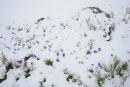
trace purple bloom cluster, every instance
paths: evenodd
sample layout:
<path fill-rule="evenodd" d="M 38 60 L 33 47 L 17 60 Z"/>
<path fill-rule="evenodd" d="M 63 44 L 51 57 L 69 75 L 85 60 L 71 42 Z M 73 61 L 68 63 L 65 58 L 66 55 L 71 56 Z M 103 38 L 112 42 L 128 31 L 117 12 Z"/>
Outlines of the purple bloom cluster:
<path fill-rule="evenodd" d="M 39 57 L 38 57 L 34 54 L 33 53 L 28 56 L 36 59 L 39 60 L 40 60 Z"/>
<path fill-rule="evenodd" d="M 22 60 L 18 60 L 17 62 L 18 64 L 22 64 L 23 61 Z"/>

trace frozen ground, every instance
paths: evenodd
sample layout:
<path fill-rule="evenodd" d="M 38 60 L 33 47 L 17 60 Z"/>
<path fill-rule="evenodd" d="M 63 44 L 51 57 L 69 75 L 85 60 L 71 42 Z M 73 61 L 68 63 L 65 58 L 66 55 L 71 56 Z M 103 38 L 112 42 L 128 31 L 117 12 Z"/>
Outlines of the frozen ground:
<path fill-rule="evenodd" d="M 128 0 L 71 0 L 20 0 L 11 0 L 0 0 L 0 87 L 129 87 L 130 85 L 130 44 L 130 1 Z"/>

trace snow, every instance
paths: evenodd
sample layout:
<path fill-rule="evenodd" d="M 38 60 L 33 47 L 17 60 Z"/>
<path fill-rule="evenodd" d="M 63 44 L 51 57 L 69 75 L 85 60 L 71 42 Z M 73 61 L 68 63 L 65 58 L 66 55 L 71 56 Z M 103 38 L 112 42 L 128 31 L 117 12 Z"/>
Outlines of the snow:
<path fill-rule="evenodd" d="M 0 3 L 0 66 L 0 87 L 63 87 L 99 87 L 96 76 L 99 71 L 103 77 L 104 76 L 109 73 L 102 69 L 100 64 L 106 64 L 109 68 L 109 66 L 113 61 L 113 57 L 117 57 L 123 62 L 127 61 L 128 64 L 130 64 L 130 46 L 129 48 L 130 40 L 130 1 L 128 0 L 118 1 L 120 0 L 56 0 L 24 0 L 20 1 L 16 0 L 1 0 Z M 125 76 L 129 75 L 126 80 L 122 79 L 123 77 L 116 75 L 115 78 L 105 78 L 105 82 L 101 87 L 130 87 L 129 83 L 130 79 L 129 74 L 130 72 L 130 66 L 126 71 L 124 70 Z M 49 61 L 49 63 L 45 62 Z"/>

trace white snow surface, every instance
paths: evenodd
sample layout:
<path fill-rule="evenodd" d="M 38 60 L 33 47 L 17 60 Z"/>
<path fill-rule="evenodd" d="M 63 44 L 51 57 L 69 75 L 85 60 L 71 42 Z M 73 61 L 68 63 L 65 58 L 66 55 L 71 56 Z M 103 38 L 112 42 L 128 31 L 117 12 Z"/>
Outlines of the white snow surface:
<path fill-rule="evenodd" d="M 0 80 L 4 78 L 5 74 L 7 76 L 5 80 L 0 83 L 0 87 L 98 87 L 94 73 L 89 72 L 89 69 L 98 67 L 98 63 L 104 63 L 108 65 L 111 63 L 113 56 L 117 56 L 120 60 L 125 61 L 130 60 L 130 0 L 0 0 L 0 57 Z M 123 85 L 121 83 L 121 79 L 118 77 L 104 82 L 103 87 L 130 87 L 130 77 L 128 77 Z M 13 64 L 13 69 L 10 69 L 7 73 L 6 68 L 6 64 L 2 64 L 2 55 L 5 55 L 9 63 Z M 74 82 L 70 80 L 67 81 L 68 74 L 71 74 L 78 81 Z M 53 65 L 49 65 L 45 64 L 46 59 L 53 61 Z M 29 77 L 25 76 L 26 72 L 24 72 L 29 69 Z M 25 57 L 27 57 L 30 56 L 29 58 L 25 63 Z M 24 66 L 26 62 L 26 67 Z"/>

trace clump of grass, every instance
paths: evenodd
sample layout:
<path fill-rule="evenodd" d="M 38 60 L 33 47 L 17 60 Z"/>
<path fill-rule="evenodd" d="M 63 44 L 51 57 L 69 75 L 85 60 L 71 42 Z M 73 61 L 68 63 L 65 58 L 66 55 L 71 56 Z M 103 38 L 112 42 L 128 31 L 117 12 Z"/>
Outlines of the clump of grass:
<path fill-rule="evenodd" d="M 30 72 L 32 70 L 28 69 L 25 71 L 25 78 L 27 78 L 31 75 Z"/>
<path fill-rule="evenodd" d="M 68 81 L 72 80 L 74 77 L 72 74 L 69 74 L 66 79 Z"/>
<path fill-rule="evenodd" d="M 7 74 L 6 74 L 9 70 L 13 68 L 12 64 L 10 63 L 9 62 L 6 56 L 2 53 L 1 52 L 0 59 L 0 65 L 4 66 L 6 71 L 6 73 L 5 71 L 2 78 L 0 78 L 0 83 L 1 83 L 7 79 Z"/>
<path fill-rule="evenodd" d="M 47 59 L 44 61 L 46 65 L 51 66 L 53 66 L 53 61 L 51 59 Z"/>
<path fill-rule="evenodd" d="M 6 66 L 7 66 L 9 62 L 6 56 L 2 53 L 1 54 L 0 59 L 0 63 Z"/>
<path fill-rule="evenodd" d="M 101 76 L 101 73 L 98 72 L 96 75 L 96 80 L 99 87 L 103 87 L 102 86 L 105 82 L 105 77 Z"/>
<path fill-rule="evenodd" d="M 128 63 L 126 62 L 122 64 L 122 68 L 123 70 L 127 70 L 128 68 Z"/>
<path fill-rule="evenodd" d="M 113 60 L 113 62 L 110 66 L 110 72 L 112 72 L 114 73 L 111 73 L 111 77 L 114 78 L 114 75 L 119 75 L 120 77 L 124 75 L 124 73 L 128 68 L 128 63 L 126 62 L 122 62 L 121 60 L 117 59 L 117 58 L 116 56 Z"/>
<path fill-rule="evenodd" d="M 63 71 L 66 76 L 66 81 L 69 82 L 75 83 L 79 86 L 83 85 L 83 83 L 80 79 L 80 77 L 73 73 L 71 73 L 66 69 Z"/>
<path fill-rule="evenodd" d="M 73 74 L 68 74 L 67 79 L 66 77 L 66 81 L 74 83 L 77 83 L 80 87 L 80 85 L 84 85 L 83 84 L 79 77 L 77 77 Z"/>
<path fill-rule="evenodd" d="M 6 66 L 6 72 L 7 72 L 11 69 L 13 69 L 13 65 L 14 64 L 10 63 Z"/>
<path fill-rule="evenodd" d="M 115 74 L 114 74 L 118 66 L 119 66 L 120 60 L 115 57 L 114 59 L 113 57 L 113 60 L 111 64 L 110 64 L 108 68 L 109 68 L 109 70 L 111 78 L 114 78 L 115 76 Z"/>
<path fill-rule="evenodd" d="M 4 78 L 0 79 L 0 83 L 1 83 L 7 79 L 7 75 L 4 75 Z"/>
<path fill-rule="evenodd" d="M 66 69 L 65 68 L 63 72 L 65 72 L 63 73 L 67 75 L 66 81 L 68 81 L 68 82 L 73 79 L 74 79 L 74 74 L 68 73 L 70 72 Z"/>
<path fill-rule="evenodd" d="M 7 73 L 10 69 L 13 69 L 13 64 L 12 63 L 8 61 L 7 57 L 2 53 L 2 56 L 0 58 L 0 63 L 5 66 L 6 70 Z"/>
<path fill-rule="evenodd" d="M 103 12 L 100 8 L 96 7 L 89 7 L 87 8 L 91 9 L 93 13 L 98 14 Z"/>
<path fill-rule="evenodd" d="M 103 68 L 105 72 L 109 73 L 110 77 L 112 78 L 116 77 L 114 76 L 117 75 L 121 76 L 125 73 L 124 72 L 128 70 L 128 62 L 123 62 L 116 57 L 114 57 L 111 64 L 107 66 L 108 65 L 103 65 Z"/>
<path fill-rule="evenodd" d="M 123 76 L 124 72 L 128 69 L 128 63 L 126 62 L 121 65 L 117 67 L 116 71 L 116 75 Z"/>
<path fill-rule="evenodd" d="M 119 64 L 120 62 L 120 60 L 115 57 L 112 62 L 112 64 L 110 64 L 110 66 L 111 70 L 115 70 Z"/>
<path fill-rule="evenodd" d="M 99 87 L 103 87 L 102 86 L 105 82 L 106 79 L 111 80 L 109 79 L 113 79 L 117 77 L 123 78 L 122 79 L 122 83 L 124 83 L 128 77 L 128 76 L 130 76 L 125 73 L 129 73 L 128 70 L 129 65 L 127 61 L 125 61 L 125 62 L 120 60 L 119 58 L 115 57 L 114 57 L 112 61 L 113 62 L 109 64 L 111 65 L 106 65 L 104 64 L 100 65 L 104 68 L 101 68 L 95 72 L 96 80 Z M 106 73 L 104 75 L 101 73 Z"/>

